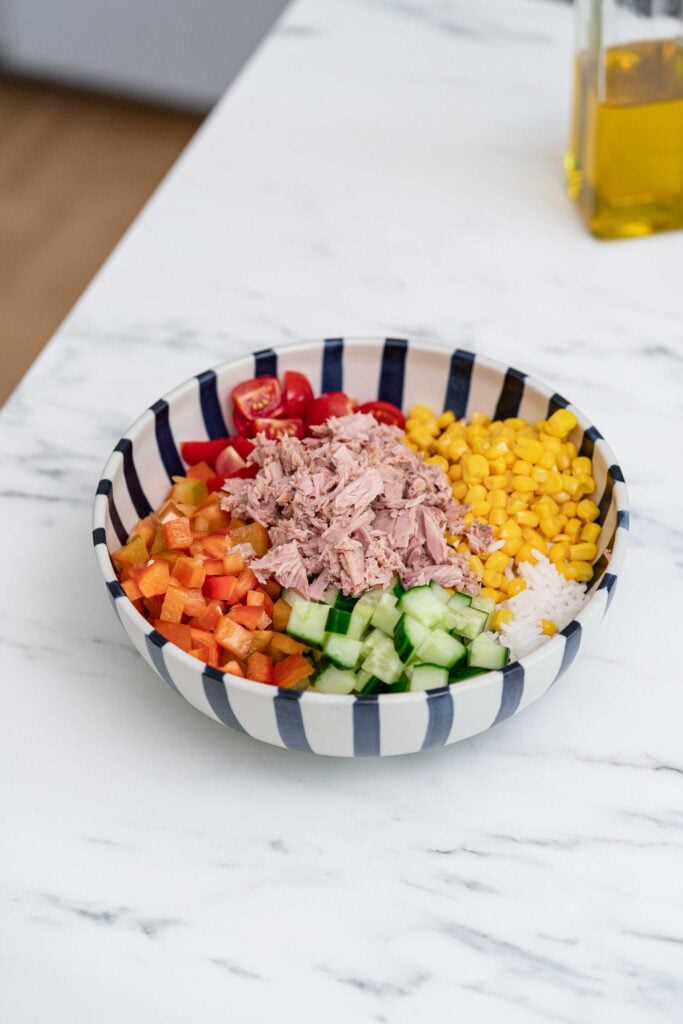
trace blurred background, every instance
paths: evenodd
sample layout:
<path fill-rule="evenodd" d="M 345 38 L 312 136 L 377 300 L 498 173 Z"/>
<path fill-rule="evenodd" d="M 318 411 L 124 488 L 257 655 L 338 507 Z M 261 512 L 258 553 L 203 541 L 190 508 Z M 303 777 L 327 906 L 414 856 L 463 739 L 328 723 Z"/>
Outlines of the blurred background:
<path fill-rule="evenodd" d="M 206 116 L 287 6 L 285 0 L 61 0 L 0 0 L 0 404 L 6 399 Z"/>

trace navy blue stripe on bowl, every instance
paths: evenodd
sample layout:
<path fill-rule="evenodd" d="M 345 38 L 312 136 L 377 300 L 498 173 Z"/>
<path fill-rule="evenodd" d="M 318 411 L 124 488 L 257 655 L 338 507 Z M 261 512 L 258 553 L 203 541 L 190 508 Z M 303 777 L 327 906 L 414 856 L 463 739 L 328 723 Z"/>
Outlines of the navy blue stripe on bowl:
<path fill-rule="evenodd" d="M 503 684 L 501 698 L 501 704 L 493 723 L 494 725 L 514 715 L 518 708 L 523 695 L 525 675 L 523 666 L 518 662 L 513 662 L 503 668 Z"/>
<path fill-rule="evenodd" d="M 179 693 L 166 665 L 163 653 L 163 649 L 168 642 L 158 631 L 152 630 L 145 638 L 146 647 L 155 670 L 174 692 Z"/>
<path fill-rule="evenodd" d="M 152 508 L 142 488 L 134 462 L 133 451 L 133 442 L 127 438 L 121 438 L 114 450 L 121 453 L 123 457 L 123 463 L 124 475 L 129 495 L 139 518 L 144 518 L 152 512 Z"/>
<path fill-rule="evenodd" d="M 378 392 L 378 398 L 402 408 L 404 386 L 405 366 L 408 344 L 406 340 L 386 338 L 384 343 L 380 373 Z"/>
<path fill-rule="evenodd" d="M 593 456 L 595 446 L 595 442 L 602 439 L 602 435 L 596 427 L 592 426 L 586 429 L 583 436 L 582 442 L 579 449 L 579 455 L 585 457 L 592 458 Z"/>
<path fill-rule="evenodd" d="M 199 395 L 202 414 L 206 430 L 210 439 L 216 439 L 226 437 L 229 432 L 223 414 L 217 392 L 217 379 L 215 371 L 208 370 L 196 375 L 199 383 Z"/>
<path fill-rule="evenodd" d="M 607 600 L 605 610 L 605 615 L 609 608 L 613 599 L 616 589 L 617 577 L 615 574 L 605 573 L 598 588 L 607 590 Z"/>
<path fill-rule="evenodd" d="M 617 527 L 629 531 L 630 529 L 630 514 L 628 510 L 621 509 L 617 513 Z"/>
<path fill-rule="evenodd" d="M 452 728 L 454 717 L 454 705 L 452 692 L 450 686 L 445 686 L 426 692 L 428 719 L 427 729 L 421 749 L 425 749 L 446 744 Z"/>
<path fill-rule="evenodd" d="M 99 481 L 96 494 L 101 495 L 105 495 L 107 498 L 109 515 L 118 540 L 121 545 L 125 544 L 127 540 L 128 534 L 122 522 L 113 498 L 112 483 L 109 479 L 104 478 Z"/>
<path fill-rule="evenodd" d="M 329 338 L 324 340 L 323 358 L 321 380 L 321 392 L 336 391 L 343 391 L 343 371 L 344 343 L 342 338 Z"/>
<path fill-rule="evenodd" d="M 452 412 L 459 419 L 466 415 L 471 383 L 472 373 L 476 355 L 468 351 L 460 349 L 456 349 L 451 356 L 449 373 L 443 409 Z"/>
<path fill-rule="evenodd" d="M 203 688 L 207 700 L 216 717 L 224 724 L 242 733 L 247 733 L 239 721 L 231 707 L 223 673 L 217 668 L 207 665 L 203 668 L 202 677 Z"/>
<path fill-rule="evenodd" d="M 277 376 L 278 370 L 278 361 L 276 352 L 271 348 L 268 348 L 254 352 L 254 375 L 259 376 L 264 375 Z"/>
<path fill-rule="evenodd" d="M 310 752 L 312 751 L 307 739 L 300 704 L 302 693 L 298 691 L 283 689 L 279 689 L 274 699 L 274 707 L 278 729 L 283 743 L 287 748 Z"/>
<path fill-rule="evenodd" d="M 559 409 L 566 408 L 570 403 L 564 397 L 557 393 L 555 393 L 550 397 L 546 418 L 548 418 Z"/>
<path fill-rule="evenodd" d="M 359 696 L 354 700 L 353 709 L 353 734 L 354 756 L 378 756 L 380 752 L 380 731 L 379 704 L 376 698 L 371 696 Z"/>
<path fill-rule="evenodd" d="M 169 423 L 169 405 L 163 398 L 150 407 L 155 417 L 155 434 L 159 452 L 170 483 L 172 476 L 184 476 L 185 470 Z"/>
<path fill-rule="evenodd" d="M 623 473 L 618 465 L 614 464 L 609 467 L 607 477 L 603 494 L 598 504 L 599 510 L 599 514 L 597 521 L 601 527 L 604 523 L 611 504 L 615 482 L 624 482 Z"/>
<path fill-rule="evenodd" d="M 524 391 L 525 374 L 514 368 L 508 368 L 497 404 L 493 420 L 502 420 L 517 417 Z"/>
<path fill-rule="evenodd" d="M 93 545 L 97 546 L 101 544 L 106 544 L 106 531 L 102 526 L 97 528 L 93 529 L 92 533 Z"/>
<path fill-rule="evenodd" d="M 577 656 L 581 642 L 582 632 L 582 627 L 578 621 L 573 620 L 557 635 L 562 635 L 565 639 L 565 645 L 561 664 L 553 683 L 554 684 L 569 668 Z"/>
<path fill-rule="evenodd" d="M 110 594 L 114 599 L 125 597 L 125 594 L 121 586 L 117 580 L 106 581 L 106 586 Z"/>

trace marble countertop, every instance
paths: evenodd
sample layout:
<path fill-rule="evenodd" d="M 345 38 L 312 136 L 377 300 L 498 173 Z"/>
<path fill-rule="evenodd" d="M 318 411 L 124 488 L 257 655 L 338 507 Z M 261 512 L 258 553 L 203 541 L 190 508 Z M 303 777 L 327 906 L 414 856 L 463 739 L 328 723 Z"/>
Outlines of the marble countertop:
<path fill-rule="evenodd" d="M 683 351 L 682 234 L 603 244 L 589 238 L 564 194 L 561 163 L 569 107 L 572 17 L 567 5 L 520 0 L 298 0 L 224 99 L 3 410 L 0 499 L 4 526 L 0 822 L 0 1014 L 10 1022 L 189 1024 L 197 1020 L 371 1022 L 430 1020 L 647 1024 L 680 1019 L 683 996 L 681 669 L 677 633 L 683 547 L 680 470 L 677 466 Z M 630 487 L 634 524 L 629 561 L 599 643 L 538 704 L 476 739 L 416 756 L 381 761 L 324 759 L 264 746 L 215 725 L 175 697 L 127 644 L 103 591 L 89 541 L 92 490 L 109 450 L 138 412 L 179 381 L 232 354 L 293 339 L 344 334 L 406 335 L 474 349 L 522 367 L 557 387 L 591 415 L 616 452 Z"/>

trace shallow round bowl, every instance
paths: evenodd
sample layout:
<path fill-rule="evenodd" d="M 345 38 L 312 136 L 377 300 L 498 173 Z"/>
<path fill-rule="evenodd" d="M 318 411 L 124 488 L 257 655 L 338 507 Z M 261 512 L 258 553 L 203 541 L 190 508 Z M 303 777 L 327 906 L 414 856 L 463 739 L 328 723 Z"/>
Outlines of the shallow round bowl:
<path fill-rule="evenodd" d="M 112 605 L 131 642 L 154 671 L 183 699 L 213 720 L 273 745 L 332 756 L 398 755 L 456 742 L 484 731 L 518 713 L 544 694 L 574 661 L 584 643 L 596 633 L 612 599 L 625 550 L 629 520 L 624 476 L 602 435 L 583 413 L 547 386 L 521 372 L 472 353 L 394 339 L 331 339 L 253 353 L 199 374 L 156 402 L 134 423 L 108 459 L 94 502 L 93 539 L 97 559 Z M 164 500 L 172 476 L 184 474 L 178 446 L 182 440 L 221 437 L 233 431 L 227 399 L 231 387 L 256 374 L 279 374 L 288 368 L 306 372 L 317 391 L 344 390 L 362 401 L 381 398 L 406 408 L 419 403 L 465 416 L 481 410 L 496 419 L 519 416 L 533 422 L 564 406 L 573 410 L 579 422 L 571 437 L 581 454 L 592 456 L 602 530 L 593 579 L 578 617 L 530 654 L 504 668 L 434 691 L 353 697 L 284 690 L 226 674 L 205 665 L 164 639 L 127 599 L 117 581 L 109 553 L 125 542 L 136 523 Z"/>

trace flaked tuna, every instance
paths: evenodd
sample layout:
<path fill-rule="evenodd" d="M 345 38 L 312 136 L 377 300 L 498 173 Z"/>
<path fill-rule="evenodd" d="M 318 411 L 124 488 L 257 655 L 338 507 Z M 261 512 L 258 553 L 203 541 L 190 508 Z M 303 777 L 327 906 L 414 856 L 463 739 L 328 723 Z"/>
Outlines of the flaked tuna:
<path fill-rule="evenodd" d="M 396 572 L 407 587 L 432 581 L 470 593 L 479 592 L 479 579 L 469 571 L 467 554 L 456 554 L 445 542 L 445 531 L 467 534 L 478 551 L 488 550 L 492 530 L 484 524 L 465 525 L 463 518 L 468 508 L 455 503 L 446 474 L 437 466 L 427 463 L 403 444 L 399 429 L 378 423 L 371 415 L 353 414 L 313 428 L 314 436 L 300 440 L 289 436 L 276 443 L 258 434 L 250 460 L 261 466 L 256 478 L 227 480 L 222 507 L 234 516 L 248 517 L 267 527 L 272 546 L 265 556 L 251 560 L 251 567 L 261 581 L 273 576 L 281 585 L 318 599 L 329 585 L 340 587 L 345 593 L 357 595 L 371 587 L 388 585 Z"/>

